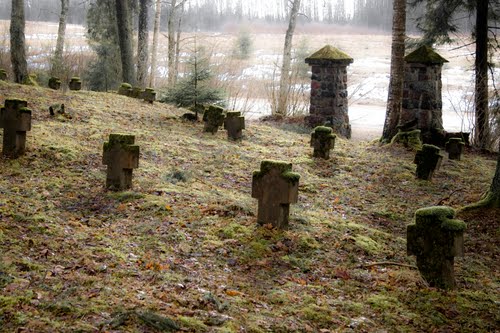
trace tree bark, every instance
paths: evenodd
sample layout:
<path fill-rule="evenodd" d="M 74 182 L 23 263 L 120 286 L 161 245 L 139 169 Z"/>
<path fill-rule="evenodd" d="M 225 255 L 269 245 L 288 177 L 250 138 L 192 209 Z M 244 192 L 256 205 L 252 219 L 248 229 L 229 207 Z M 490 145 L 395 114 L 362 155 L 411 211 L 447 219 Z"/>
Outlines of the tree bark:
<path fill-rule="evenodd" d="M 490 148 L 490 134 L 489 123 L 488 100 L 488 1 L 484 0 L 476 0 L 476 47 L 475 70 L 475 116 L 476 120 L 475 137 L 475 143 L 479 148 L 484 149 Z"/>
<path fill-rule="evenodd" d="M 65 39 L 66 27 L 66 23 L 67 15 L 69 7 L 69 0 L 61 0 L 61 9 L 59 21 L 57 41 L 54 56 L 51 73 L 52 76 L 60 77 L 62 73 L 63 67 L 63 56 Z"/>
<path fill-rule="evenodd" d="M 14 74 L 14 81 L 17 83 L 25 83 L 29 80 L 28 74 L 25 45 L 25 27 L 24 4 L 24 0 L 12 0 L 10 31 L 10 47 L 11 61 Z"/>
<path fill-rule="evenodd" d="M 151 64 L 150 83 L 150 87 L 155 87 L 156 76 L 157 62 L 157 54 L 158 40 L 160 28 L 161 18 L 161 0 L 156 0 L 155 15 L 154 23 L 153 42 L 152 47 Z"/>
<path fill-rule="evenodd" d="M 391 62 L 390 79 L 385 121 L 381 141 L 388 142 L 397 134 L 397 127 L 399 123 L 402 105 L 404 76 L 404 64 L 405 42 L 406 8 L 406 0 L 394 0 L 393 7 L 393 22 L 392 35 L 391 58 Z"/>
<path fill-rule="evenodd" d="M 290 13 L 289 24 L 286 32 L 284 45 L 283 58 L 280 81 L 278 100 L 278 105 L 276 111 L 278 115 L 286 116 L 287 112 L 288 104 L 288 97 L 290 82 L 291 55 L 293 35 L 296 26 L 296 22 L 300 6 L 300 0 L 293 0 L 292 7 Z"/>
<path fill-rule="evenodd" d="M 140 87 L 145 88 L 148 71 L 148 40 L 149 36 L 148 25 L 148 14 L 149 0 L 140 0 L 138 31 L 137 72 L 137 82 Z"/>
<path fill-rule="evenodd" d="M 182 0 L 178 2 L 177 0 L 171 0 L 170 11 L 168 18 L 168 25 L 167 23 L 168 31 L 168 84 L 171 88 L 175 84 L 177 79 L 176 66 L 176 25 L 177 21 L 178 9 L 182 7 L 187 0 Z"/>
<path fill-rule="evenodd" d="M 180 58 L 180 47 L 181 31 L 182 15 L 179 15 L 177 26 L 177 33 L 175 47 L 175 54 L 174 69 L 174 73 L 176 79 L 178 77 Z M 184 9 L 184 4 L 182 4 L 181 9 L 182 13 Z"/>
<path fill-rule="evenodd" d="M 133 85 L 136 83 L 134 72 L 133 54 L 132 47 L 132 36 L 130 20 L 130 12 L 128 0 L 115 0 L 117 21 L 117 26 L 121 56 L 122 70 L 122 77 L 123 81 Z"/>
<path fill-rule="evenodd" d="M 489 195 L 492 201 L 492 206 L 497 207 L 495 208 L 500 208 L 500 143 L 499 146 L 499 153 L 498 158 L 495 175 L 494 176 L 490 189 Z"/>

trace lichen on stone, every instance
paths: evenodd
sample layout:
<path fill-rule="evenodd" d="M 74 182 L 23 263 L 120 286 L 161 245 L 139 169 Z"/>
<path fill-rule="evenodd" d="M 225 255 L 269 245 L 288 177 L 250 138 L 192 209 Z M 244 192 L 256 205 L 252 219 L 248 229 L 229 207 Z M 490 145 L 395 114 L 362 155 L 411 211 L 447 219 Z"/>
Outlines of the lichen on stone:
<path fill-rule="evenodd" d="M 332 46 L 333 45 L 326 45 L 326 46 L 314 53 L 310 56 L 306 58 L 306 63 L 308 59 L 315 60 L 339 60 L 352 62 L 354 60 L 349 55 Z"/>
<path fill-rule="evenodd" d="M 423 46 L 404 57 L 405 62 L 410 63 L 433 64 L 441 64 L 449 62 L 437 53 L 429 46 Z"/>
<path fill-rule="evenodd" d="M 462 231 L 466 229 L 466 223 L 460 220 L 452 219 L 447 219 L 441 223 L 441 228 L 449 231 Z"/>
<path fill-rule="evenodd" d="M 132 85 L 128 83 L 122 83 L 120 86 L 120 88 L 131 89 L 132 89 Z"/>
<path fill-rule="evenodd" d="M 253 173 L 253 177 L 260 178 L 264 176 L 269 172 L 274 169 L 278 169 L 278 170 L 282 177 L 293 184 L 299 181 L 300 175 L 291 171 L 292 169 L 292 164 L 287 162 L 270 160 L 265 160 L 261 162 L 260 170 L 254 171 Z"/>
<path fill-rule="evenodd" d="M 417 218 L 434 217 L 438 220 L 449 219 L 453 219 L 455 215 L 455 211 L 453 208 L 445 206 L 430 206 L 432 207 L 427 207 L 419 209 L 415 212 L 415 217 Z"/>
<path fill-rule="evenodd" d="M 226 117 L 230 118 L 235 117 L 239 117 L 241 116 L 241 112 L 239 111 L 229 111 L 226 113 Z"/>
<path fill-rule="evenodd" d="M 115 133 L 109 135 L 109 143 L 112 144 L 116 144 L 129 145 L 134 144 L 135 140 L 135 136 L 134 135 L 124 134 Z"/>

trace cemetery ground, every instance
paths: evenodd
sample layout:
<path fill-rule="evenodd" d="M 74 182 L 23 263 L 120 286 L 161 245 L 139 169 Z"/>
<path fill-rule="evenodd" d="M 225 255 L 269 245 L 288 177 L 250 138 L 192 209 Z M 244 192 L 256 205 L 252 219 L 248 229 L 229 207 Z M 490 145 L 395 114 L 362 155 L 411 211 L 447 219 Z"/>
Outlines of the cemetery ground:
<path fill-rule="evenodd" d="M 419 208 L 441 204 L 459 208 L 478 200 L 491 184 L 497 155 L 480 155 L 468 149 L 462 161 L 445 160 L 431 182 L 415 179 L 414 152 L 399 146 L 338 139 L 328 161 L 311 157 L 310 132 L 297 122 L 248 122 L 242 141 L 228 141 L 225 132 L 203 133 L 203 124 L 181 121 L 182 110 L 160 103 L 151 104 L 110 93 L 55 91 L 39 87 L 21 86 L 0 81 L 0 104 L 7 98 L 23 98 L 33 111 L 32 130 L 27 133 L 26 154 L 18 159 L 0 158 L 0 332 L 300 332 L 493 332 L 499 329 L 500 316 L 499 229 L 500 213 L 492 210 L 459 215 L 468 225 L 465 235 L 465 257 L 454 259 L 458 290 L 445 292 L 427 286 L 415 268 L 415 258 L 406 255 L 406 228 Z M 256 224 L 257 201 L 251 197 L 252 171 L 258 169 L 262 159 L 289 161 L 300 176 L 298 203 L 291 205 L 290 227 L 282 231 Z M 105 192 L 106 169 L 102 162 L 102 148 L 110 133 L 133 133 L 141 151 L 138 169 L 134 170 L 133 191 Z M 49 105 L 63 103 L 71 117 L 49 116 Z"/>

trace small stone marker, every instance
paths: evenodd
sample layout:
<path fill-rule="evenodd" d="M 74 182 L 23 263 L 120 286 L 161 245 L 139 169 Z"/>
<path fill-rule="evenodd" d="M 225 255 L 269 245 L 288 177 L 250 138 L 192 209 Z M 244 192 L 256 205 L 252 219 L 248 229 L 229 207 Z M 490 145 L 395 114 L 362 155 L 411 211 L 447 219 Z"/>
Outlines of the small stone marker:
<path fill-rule="evenodd" d="M 416 173 L 417 178 L 425 180 L 431 180 L 434 173 L 434 171 L 438 170 L 440 166 L 443 157 L 440 153 L 439 147 L 432 145 L 424 144 L 421 150 L 418 150 L 415 156 L 414 163 L 417 164 Z"/>
<path fill-rule="evenodd" d="M 61 86 L 61 82 L 59 78 L 55 77 L 51 77 L 48 82 L 48 87 L 54 90 L 59 90 Z"/>
<path fill-rule="evenodd" d="M 224 121 L 224 116 L 223 112 L 224 112 L 223 108 L 216 106 L 211 105 L 204 113 L 203 117 L 204 123 L 205 121 L 204 128 L 204 132 L 209 132 L 213 134 L 217 133 L 219 127 L 223 125 Z"/>
<path fill-rule="evenodd" d="M 7 73 L 4 69 L 0 69 L 0 80 L 5 81 L 7 80 Z"/>
<path fill-rule="evenodd" d="M 466 225 L 463 221 L 455 220 L 455 212 L 452 208 L 443 206 L 418 209 L 415 214 L 415 224 L 407 226 L 407 254 L 417 256 L 417 266 L 422 276 L 431 286 L 446 289 L 454 289 L 456 285 L 454 275 L 454 256 L 463 256 L 464 252 L 464 246 L 463 235 Z"/>
<path fill-rule="evenodd" d="M 104 143 L 103 150 L 103 164 L 107 165 L 106 189 L 118 191 L 132 188 L 132 173 L 133 169 L 138 167 L 139 157 L 139 146 L 135 145 L 134 146 L 135 136 L 122 134 L 109 134 L 109 141 Z"/>
<path fill-rule="evenodd" d="M 119 88 L 118 93 L 119 95 L 130 96 L 132 92 L 132 86 L 128 83 L 122 83 Z"/>
<path fill-rule="evenodd" d="M 69 83 L 69 89 L 73 91 L 80 91 L 82 87 L 82 83 L 80 78 L 78 77 L 72 77 Z"/>
<path fill-rule="evenodd" d="M 0 109 L 0 128 L 4 128 L 3 135 L 3 155 L 12 158 L 16 158 L 24 154 L 26 141 L 26 132 L 31 130 L 31 110 L 27 108 L 27 101 L 16 99 L 5 99 L 5 106 Z"/>
<path fill-rule="evenodd" d="M 129 95 L 130 97 L 135 98 L 142 98 L 142 89 L 139 87 L 133 87 Z"/>
<path fill-rule="evenodd" d="M 142 97 L 144 101 L 149 102 L 151 105 L 156 99 L 156 93 L 154 89 L 150 88 L 146 88 L 142 93 Z"/>
<path fill-rule="evenodd" d="M 235 111 L 233 112 L 227 112 L 226 117 L 224 121 L 224 127 L 227 131 L 228 139 L 237 140 L 242 139 L 242 130 L 245 129 L 245 120 L 244 116 L 241 116 L 241 112 Z"/>
<path fill-rule="evenodd" d="M 314 148 L 313 156 L 325 159 L 329 159 L 329 154 L 330 150 L 334 148 L 335 143 L 336 135 L 332 133 L 332 128 L 324 126 L 317 126 L 311 134 L 310 146 Z"/>
<path fill-rule="evenodd" d="M 258 212 L 257 219 L 260 224 L 271 224 L 277 228 L 284 228 L 288 225 L 289 211 L 290 204 L 298 202 L 298 189 L 300 176 L 296 173 L 292 173 L 292 164 L 286 162 L 265 160 L 261 162 L 260 170 L 253 173 L 252 182 L 252 197 L 258 199 Z"/>
<path fill-rule="evenodd" d="M 465 143 L 463 142 L 461 138 L 450 138 L 448 142 L 446 144 L 446 150 L 448 154 L 450 160 L 461 160 L 462 155 L 464 150 Z"/>

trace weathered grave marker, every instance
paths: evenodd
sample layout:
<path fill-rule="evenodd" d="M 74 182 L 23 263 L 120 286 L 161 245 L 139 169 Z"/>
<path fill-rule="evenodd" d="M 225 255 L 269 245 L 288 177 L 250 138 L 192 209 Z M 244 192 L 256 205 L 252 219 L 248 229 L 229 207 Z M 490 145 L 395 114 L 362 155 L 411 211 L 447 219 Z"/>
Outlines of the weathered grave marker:
<path fill-rule="evenodd" d="M 61 86 L 61 82 L 59 78 L 55 77 L 50 77 L 48 83 L 48 87 L 54 90 L 59 90 Z"/>
<path fill-rule="evenodd" d="M 461 160 L 462 155 L 464 151 L 464 148 L 465 144 L 462 140 L 461 138 L 450 138 L 448 142 L 446 144 L 446 152 L 448 152 L 449 159 L 452 160 Z"/>
<path fill-rule="evenodd" d="M 464 246 L 463 235 L 466 225 L 463 221 L 455 220 L 455 212 L 452 208 L 443 206 L 418 209 L 415 214 L 415 223 L 407 227 L 407 254 L 417 256 L 417 266 L 424 279 L 428 282 L 430 286 L 446 289 L 453 289 L 456 285 L 454 275 L 454 256 L 463 256 L 464 252 Z"/>
<path fill-rule="evenodd" d="M 223 112 L 224 112 L 223 108 L 216 106 L 211 105 L 204 113 L 203 117 L 204 123 L 204 132 L 209 132 L 213 134 L 217 133 L 219 127 L 223 125 L 224 121 L 224 116 Z"/>
<path fill-rule="evenodd" d="M 6 70 L 2 69 L 0 69 L 0 80 L 5 81 L 7 80 L 7 74 Z"/>
<path fill-rule="evenodd" d="M 245 120 L 244 116 L 241 116 L 241 112 L 234 111 L 232 112 L 227 112 L 226 117 L 224 121 L 224 127 L 227 131 L 228 139 L 237 140 L 242 139 L 242 130 L 245 129 Z"/>
<path fill-rule="evenodd" d="M 128 83 L 122 83 L 119 88 L 118 93 L 119 95 L 130 96 L 132 92 L 132 86 Z"/>
<path fill-rule="evenodd" d="M 80 78 L 78 77 L 72 77 L 69 83 L 69 89 L 73 91 L 80 91 L 82 87 L 82 82 Z"/>
<path fill-rule="evenodd" d="M 24 154 L 26 142 L 26 132 L 31 130 L 31 110 L 27 108 L 27 103 L 25 100 L 13 99 L 5 99 L 5 106 L 0 109 L 0 128 L 3 128 L 3 150 L 2 152 L 5 157 L 16 158 Z"/>
<path fill-rule="evenodd" d="M 153 104 L 156 99 L 156 93 L 154 89 L 150 88 L 146 88 L 142 93 L 142 99 L 145 101 L 151 103 L 149 104 Z"/>
<path fill-rule="evenodd" d="M 317 126 L 311 134 L 310 146 L 314 148 L 313 156 L 325 159 L 329 159 L 330 150 L 334 148 L 335 143 L 336 135 L 332 133 L 332 128 L 323 126 Z"/>
<path fill-rule="evenodd" d="M 258 199 L 258 212 L 257 219 L 260 224 L 271 224 L 277 228 L 285 228 L 288 224 L 290 204 L 298 202 L 298 189 L 300 176 L 296 173 L 292 173 L 292 164 L 286 162 L 265 160 L 261 162 L 260 170 L 253 173 L 252 182 L 252 197 Z"/>
<path fill-rule="evenodd" d="M 439 169 L 443 157 L 440 153 L 439 147 L 432 145 L 424 144 L 421 150 L 418 150 L 415 156 L 414 163 L 417 164 L 416 173 L 417 178 L 425 180 L 431 180 L 435 171 Z"/>
<path fill-rule="evenodd" d="M 108 142 L 105 142 L 103 146 L 103 164 L 107 165 L 106 188 L 112 190 L 123 190 L 132 188 L 132 175 L 133 169 L 138 167 L 139 157 L 139 146 L 135 145 L 134 146 L 135 136 L 122 134 L 110 134 Z"/>

